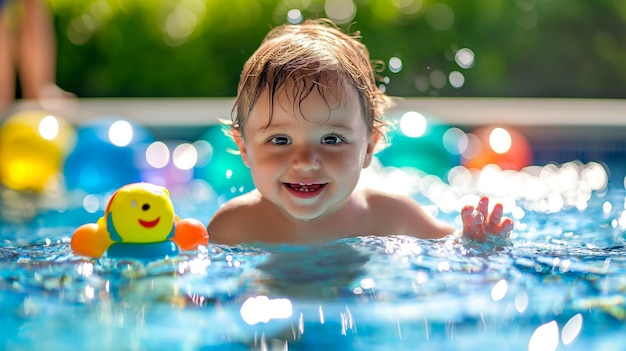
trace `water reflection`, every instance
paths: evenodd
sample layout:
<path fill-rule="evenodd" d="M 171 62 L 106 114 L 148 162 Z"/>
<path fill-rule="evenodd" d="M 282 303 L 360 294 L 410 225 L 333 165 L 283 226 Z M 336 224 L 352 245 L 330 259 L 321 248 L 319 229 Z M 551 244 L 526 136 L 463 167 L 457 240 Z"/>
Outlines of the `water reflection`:
<path fill-rule="evenodd" d="M 363 267 L 369 259 L 369 255 L 356 249 L 346 242 L 338 241 L 327 245 L 312 247 L 295 248 L 291 251 L 272 252 L 268 260 L 259 265 L 258 269 L 263 273 L 259 282 L 276 294 L 303 297 L 329 297 L 353 293 L 351 287 L 353 283 L 363 272 Z M 367 280 L 361 280 L 361 289 L 371 289 L 375 285 L 373 281 Z"/>

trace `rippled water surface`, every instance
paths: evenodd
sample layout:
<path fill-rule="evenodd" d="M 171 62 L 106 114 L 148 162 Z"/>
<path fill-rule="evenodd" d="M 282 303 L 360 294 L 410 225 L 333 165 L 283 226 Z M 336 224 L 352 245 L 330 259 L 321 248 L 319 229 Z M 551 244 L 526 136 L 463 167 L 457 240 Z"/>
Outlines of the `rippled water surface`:
<path fill-rule="evenodd" d="M 144 261 L 103 259 L 89 260 L 72 254 L 68 242 L 74 227 L 93 218 L 81 209 L 66 208 L 42 213 L 31 221 L 19 224 L 4 223 L 0 229 L 0 308 L 3 320 L 0 335 L 5 350 L 59 349 L 126 350 L 178 349 L 193 350 L 305 349 L 376 350 L 504 349 L 509 350 L 616 350 L 626 343 L 626 303 L 625 186 L 612 184 L 596 189 L 584 182 L 584 167 L 578 165 L 575 188 L 589 191 L 573 193 L 566 187 L 556 190 L 535 170 L 526 175 L 514 174 L 519 188 L 523 184 L 519 176 L 546 188 L 544 193 L 519 195 L 517 188 L 486 194 L 504 201 L 507 214 L 516 218 L 516 228 L 508 242 L 472 243 L 452 236 L 439 240 L 422 240 L 403 236 L 345 239 L 314 247 L 221 246 L 212 244 L 200 251 L 187 253 L 168 260 Z M 450 202 L 459 203 L 485 193 L 475 175 L 466 179 L 462 174 L 445 182 L 425 177 L 410 181 L 415 187 L 414 196 L 435 215 L 458 224 L 457 210 L 444 205 Z M 187 215 L 204 219 L 218 206 L 178 198 L 175 205 Z M 561 173 L 567 166 L 555 166 L 553 176 Z"/>

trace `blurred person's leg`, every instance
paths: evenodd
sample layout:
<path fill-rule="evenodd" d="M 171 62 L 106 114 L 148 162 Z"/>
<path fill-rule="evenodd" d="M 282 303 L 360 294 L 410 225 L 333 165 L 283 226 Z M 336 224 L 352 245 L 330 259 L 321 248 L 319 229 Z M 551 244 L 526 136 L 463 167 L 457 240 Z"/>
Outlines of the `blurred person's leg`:
<path fill-rule="evenodd" d="M 51 112 L 63 115 L 71 114 L 75 107 L 75 96 L 71 93 L 64 91 L 56 85 L 56 58 L 57 53 L 55 31 L 52 14 L 45 0 L 19 0 L 23 6 L 19 37 L 19 44 L 17 62 L 23 98 L 37 100 L 42 107 Z"/>
<path fill-rule="evenodd" d="M 52 97 L 61 91 L 55 92 L 54 88 L 58 90 L 55 83 L 56 57 L 56 41 L 54 29 L 50 12 L 43 0 L 21 0 L 23 5 L 22 15 L 19 38 L 19 51 L 18 66 L 23 98 L 36 99 Z"/>
<path fill-rule="evenodd" d="M 11 105 L 15 97 L 15 72 L 13 52 L 14 46 L 12 29 L 10 25 L 8 17 L 4 8 L 6 4 L 4 0 L 0 0 L 0 117 Z"/>

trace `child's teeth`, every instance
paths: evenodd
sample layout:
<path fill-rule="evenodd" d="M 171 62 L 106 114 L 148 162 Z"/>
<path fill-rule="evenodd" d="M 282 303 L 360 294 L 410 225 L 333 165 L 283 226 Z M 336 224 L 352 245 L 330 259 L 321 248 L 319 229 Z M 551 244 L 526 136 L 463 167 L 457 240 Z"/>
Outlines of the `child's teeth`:
<path fill-rule="evenodd" d="M 295 183 L 293 187 L 296 190 L 300 192 L 309 192 L 316 191 L 319 187 L 320 186 L 316 186 L 315 183 Z"/>

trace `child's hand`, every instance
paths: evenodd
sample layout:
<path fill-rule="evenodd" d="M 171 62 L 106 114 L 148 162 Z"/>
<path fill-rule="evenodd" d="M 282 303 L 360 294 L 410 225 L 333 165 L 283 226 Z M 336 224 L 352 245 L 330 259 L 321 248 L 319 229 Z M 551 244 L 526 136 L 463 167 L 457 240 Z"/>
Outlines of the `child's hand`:
<path fill-rule="evenodd" d="M 503 206 L 499 203 L 495 205 L 490 215 L 488 212 L 489 199 L 486 197 L 482 197 L 479 202 L 476 208 L 470 205 L 464 206 L 461 212 L 463 227 L 463 236 L 481 242 L 485 240 L 488 234 L 490 234 L 506 238 L 515 225 L 510 218 L 502 218 L 503 212 Z"/>

